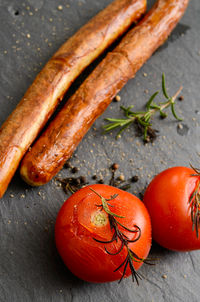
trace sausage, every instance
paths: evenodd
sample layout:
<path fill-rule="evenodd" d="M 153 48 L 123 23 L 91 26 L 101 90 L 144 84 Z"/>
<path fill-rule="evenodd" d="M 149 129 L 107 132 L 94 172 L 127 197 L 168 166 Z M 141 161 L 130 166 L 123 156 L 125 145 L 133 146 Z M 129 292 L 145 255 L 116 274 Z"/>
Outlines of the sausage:
<path fill-rule="evenodd" d="M 123 33 L 124 33 L 133 22 L 138 20 L 145 11 L 146 7 L 146 0 L 116 0 L 97 15 L 88 23 L 84 26 L 61 47 L 50 60 L 36 78 L 18 105 L 0 129 L 0 198 L 3 195 L 23 156 L 51 115 L 59 101 L 62 99 L 66 91 L 77 76 L 115 40 Z"/>
<path fill-rule="evenodd" d="M 31 151 L 27 153 L 22 162 L 20 172 L 23 179 L 28 183 L 34 186 L 45 184 L 60 170 L 65 162 L 71 155 L 83 137 L 97 118 L 103 113 L 114 97 L 130 78 L 134 77 L 136 73 L 145 62 L 162 43 L 166 40 L 168 36 L 182 16 L 187 6 L 189 0 L 158 0 L 149 12 L 136 27 L 129 31 L 116 48 L 105 57 L 103 61 L 99 64 L 69 100 L 46 130 L 36 142 Z"/>

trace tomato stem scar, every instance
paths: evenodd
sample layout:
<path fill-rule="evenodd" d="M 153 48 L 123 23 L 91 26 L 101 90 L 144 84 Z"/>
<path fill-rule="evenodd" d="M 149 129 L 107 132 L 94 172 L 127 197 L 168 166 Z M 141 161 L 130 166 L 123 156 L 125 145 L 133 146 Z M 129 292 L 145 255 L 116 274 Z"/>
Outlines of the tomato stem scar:
<path fill-rule="evenodd" d="M 95 212 L 94 212 L 91 217 L 91 221 L 95 226 L 100 227 L 104 226 L 108 224 L 108 217 L 105 212 L 99 211 Z"/>

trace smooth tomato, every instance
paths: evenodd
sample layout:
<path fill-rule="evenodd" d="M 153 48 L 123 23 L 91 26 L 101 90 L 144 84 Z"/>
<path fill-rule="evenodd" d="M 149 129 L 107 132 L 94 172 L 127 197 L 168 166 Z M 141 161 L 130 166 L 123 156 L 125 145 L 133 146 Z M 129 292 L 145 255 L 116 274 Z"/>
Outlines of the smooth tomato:
<path fill-rule="evenodd" d="M 151 218 L 152 226 L 153 239 L 162 246 L 171 250 L 186 251 L 200 249 L 200 240 L 197 236 L 199 224 L 198 219 L 195 223 L 194 214 L 196 210 L 199 214 L 199 206 L 195 206 L 195 196 L 192 195 L 196 192 L 197 203 L 199 198 L 198 191 L 199 193 L 198 185 L 199 187 L 200 175 L 192 176 L 198 173 L 191 168 L 183 167 L 173 167 L 162 172 L 155 177 L 149 185 L 144 195 L 144 202 L 149 212 Z M 193 206 L 193 220 L 192 222 L 191 211 Z M 198 214 L 196 219 L 200 218 Z"/>
<path fill-rule="evenodd" d="M 149 252 L 151 245 L 151 225 L 149 215 L 143 203 L 136 197 L 129 193 L 107 185 L 97 184 L 84 187 L 72 195 L 63 205 L 57 217 L 55 228 L 55 236 L 57 249 L 64 262 L 71 272 L 82 279 L 91 282 L 107 282 L 122 279 L 124 268 L 125 272 L 124 277 L 128 277 L 131 273 L 129 262 L 125 268 L 125 263 L 128 253 L 128 249 L 131 250 L 141 259 L 145 259 Z M 125 238 L 136 241 L 127 243 L 128 248 L 125 245 L 120 252 L 121 242 L 119 238 L 110 243 L 102 243 L 95 240 L 106 241 L 110 241 L 114 233 L 114 229 L 111 230 L 109 216 L 99 205 L 101 205 L 101 199 L 95 192 L 108 199 L 115 194 L 119 194 L 109 202 L 109 209 L 114 213 L 125 218 L 114 218 L 126 227 L 136 232 L 131 232 L 118 225 L 119 231 L 124 234 Z M 143 262 L 134 258 L 131 261 L 135 270 L 139 269 Z M 115 270 L 124 262 L 124 263 L 116 272 Z M 115 256 L 109 253 L 117 253 Z M 140 235 L 137 231 L 140 230 Z"/>

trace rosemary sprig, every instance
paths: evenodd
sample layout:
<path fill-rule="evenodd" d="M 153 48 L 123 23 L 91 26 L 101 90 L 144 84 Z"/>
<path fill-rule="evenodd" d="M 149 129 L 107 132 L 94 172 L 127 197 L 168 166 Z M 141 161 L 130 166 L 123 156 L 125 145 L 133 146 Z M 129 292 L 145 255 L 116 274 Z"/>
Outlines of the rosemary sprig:
<path fill-rule="evenodd" d="M 127 255 L 124 260 L 114 271 L 115 273 L 123 267 L 123 271 L 121 279 L 120 278 L 119 283 L 121 282 L 125 275 L 128 267 L 130 268 L 133 282 L 136 280 L 136 282 L 139 286 L 139 279 L 142 279 L 142 275 L 137 272 L 136 271 L 133 265 L 133 261 L 141 263 L 142 262 L 147 264 L 152 265 L 152 263 L 150 263 L 148 259 L 144 259 L 137 256 L 129 247 L 129 243 L 138 241 L 141 236 L 141 229 L 136 225 L 134 225 L 135 230 L 134 228 L 133 230 L 128 228 L 121 223 L 115 218 L 126 218 L 123 216 L 121 216 L 114 213 L 110 211 L 109 206 L 110 206 L 114 207 L 108 203 L 111 200 L 115 199 L 118 195 L 116 194 L 107 199 L 102 196 L 97 192 L 91 188 L 89 189 L 94 192 L 97 196 L 98 195 L 101 200 L 101 204 L 97 205 L 97 207 L 101 207 L 101 209 L 105 211 L 108 215 L 111 231 L 113 231 L 113 234 L 111 240 L 105 241 L 99 240 L 95 238 L 92 238 L 96 241 L 103 244 L 108 244 L 118 240 L 119 239 L 121 243 L 121 245 L 118 250 L 117 252 L 113 253 L 109 251 L 106 247 L 104 247 L 106 252 L 110 255 L 115 256 L 113 255 L 118 255 L 123 249 L 125 247 L 127 251 Z M 119 228 L 119 226 L 123 229 L 129 232 L 138 234 L 134 240 L 130 240 Z"/>
<path fill-rule="evenodd" d="M 193 232 L 195 230 L 197 238 L 199 237 L 200 218 L 200 192 L 199 194 L 200 187 L 200 183 L 199 183 L 196 189 L 192 194 L 189 200 L 189 202 L 191 205 L 191 212 L 192 228 Z"/>
<path fill-rule="evenodd" d="M 192 228 L 193 232 L 195 230 L 197 239 L 199 237 L 200 219 L 200 182 L 199 180 L 195 190 L 194 191 L 191 195 L 189 201 L 190 206 L 191 204 L 191 212 Z M 195 168 L 191 165 L 190 165 L 192 169 L 197 173 L 190 176 L 200 176 L 200 170 L 197 168 Z"/>
<path fill-rule="evenodd" d="M 106 133 L 112 130 L 121 128 L 120 129 L 117 134 L 116 138 L 119 138 L 122 132 L 127 128 L 134 122 L 138 122 L 137 123 L 143 130 L 143 135 L 144 142 L 148 142 L 150 139 L 149 135 L 152 131 L 150 120 L 155 113 L 159 112 L 162 119 L 168 116 L 164 111 L 166 108 L 170 107 L 173 115 L 177 120 L 181 121 L 182 119 L 178 117 L 175 111 L 175 101 L 177 97 L 180 93 L 182 89 L 182 85 L 177 91 L 174 96 L 170 97 L 167 92 L 165 82 L 165 76 L 166 75 L 162 74 L 162 92 L 164 97 L 167 101 L 156 103 L 154 101 L 156 97 L 159 93 L 157 90 L 149 99 L 146 105 L 146 111 L 136 112 L 132 111 L 133 106 L 126 107 L 122 106 L 120 108 L 124 111 L 125 117 L 121 119 L 109 118 L 105 118 L 109 123 L 103 126 L 104 132 Z"/>

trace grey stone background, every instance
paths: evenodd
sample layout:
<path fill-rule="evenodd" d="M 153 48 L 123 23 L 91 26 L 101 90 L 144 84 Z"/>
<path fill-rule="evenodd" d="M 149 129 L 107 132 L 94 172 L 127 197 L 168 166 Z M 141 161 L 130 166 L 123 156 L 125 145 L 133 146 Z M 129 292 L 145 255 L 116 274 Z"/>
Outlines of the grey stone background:
<path fill-rule="evenodd" d="M 78 175 L 86 175 L 89 182 L 93 183 L 91 176 L 95 174 L 99 177 L 103 176 L 105 183 L 109 182 L 110 174 L 109 167 L 114 161 L 120 164 L 118 174 L 123 174 L 126 179 L 138 174 L 139 181 L 131 186 L 129 191 L 137 195 L 142 192 L 155 174 L 170 166 L 194 164 L 199 167 L 200 143 L 200 107 L 199 87 L 200 71 L 200 24 L 199 20 L 200 10 L 200 0 L 191 0 L 187 12 L 167 42 L 143 67 L 137 74 L 136 78 L 130 81 L 120 93 L 121 99 L 120 103 L 112 103 L 105 113 L 99 118 L 79 146 L 70 161 L 73 166 L 79 167 Z M 54 223 L 60 207 L 67 197 L 63 190 L 53 181 L 43 187 L 33 188 L 26 185 L 17 172 L 0 204 L 0 302 L 51 302 L 72 301 L 109 302 L 113 301 L 136 302 L 157 302 L 200 301 L 200 252 L 178 253 L 168 251 L 153 243 L 151 255 L 159 258 L 156 265 L 152 267 L 143 266 L 140 271 L 146 278 L 140 282 L 139 287 L 128 279 L 119 284 L 117 282 L 105 284 L 89 284 L 74 277 L 65 267 L 57 253 L 54 242 Z M 45 0 L 0 0 L 0 89 L 1 93 L 0 104 L 0 125 L 6 119 L 44 64 L 63 42 L 100 10 L 108 4 L 111 0 Z M 150 95 L 161 87 L 161 72 L 165 72 L 168 90 L 173 93 L 183 84 L 184 102 L 177 102 L 177 113 L 184 118 L 181 128 L 171 115 L 165 120 L 154 117 L 153 126 L 160 131 L 157 140 L 152 144 L 144 145 L 132 127 L 116 142 L 115 133 L 102 135 L 102 127 L 105 117 L 121 117 L 120 105 L 127 106 L 133 104 L 136 110 L 141 110 Z M 71 175 L 69 170 L 64 169 L 59 173 L 63 177 Z M 75 84 L 68 94 L 72 93 L 82 80 L 84 75 Z M 58 10 L 58 5 L 62 5 L 63 10 Z M 148 6 L 152 5 L 153 1 L 149 1 Z"/>

